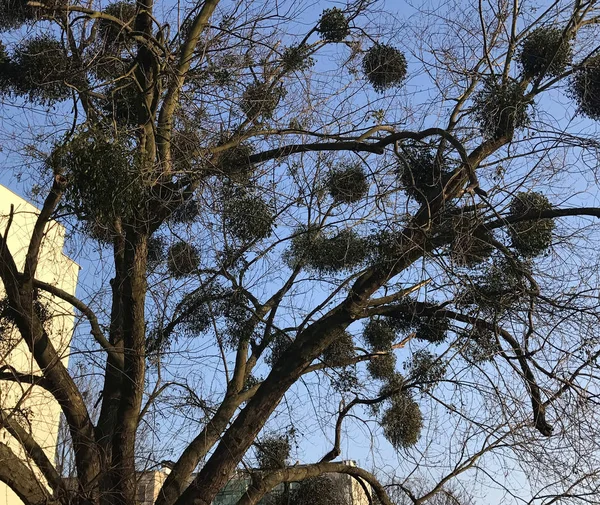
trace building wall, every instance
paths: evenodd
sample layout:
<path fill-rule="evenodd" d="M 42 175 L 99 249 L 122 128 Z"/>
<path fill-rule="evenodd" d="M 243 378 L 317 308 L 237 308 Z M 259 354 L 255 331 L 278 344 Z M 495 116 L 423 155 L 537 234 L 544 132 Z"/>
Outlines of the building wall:
<path fill-rule="evenodd" d="M 54 462 L 60 415 L 60 409 L 49 393 L 39 388 L 7 381 L 0 381 L 0 407 L 13 413 L 31 433 L 45 451 L 50 460 Z M 59 223 L 51 222 L 47 227 L 40 254 L 40 260 L 36 278 L 55 285 L 71 294 L 75 293 L 79 269 L 78 265 L 63 254 L 63 249 L 65 230 Z M 19 267 L 23 266 L 29 241 L 38 212 L 36 208 L 6 188 L 0 186 L 0 233 L 4 234 L 13 204 L 13 219 L 7 239 L 9 249 L 13 255 Z M 65 365 L 67 364 L 69 345 L 74 323 L 72 308 L 66 303 L 48 296 L 44 301 L 50 317 L 47 326 L 53 344 L 59 352 Z M 22 373 L 36 373 L 40 371 L 33 361 L 25 343 L 21 341 L 17 332 L 8 328 L 0 328 L 0 367 L 10 366 Z M 0 482 L 0 505 L 21 505 L 19 498 L 5 485 Z M 17 441 L 13 439 L 5 430 L 0 429 L 0 441 L 9 445 L 12 450 L 27 460 Z M 0 299 L 4 299 L 4 289 L 0 281 Z"/>

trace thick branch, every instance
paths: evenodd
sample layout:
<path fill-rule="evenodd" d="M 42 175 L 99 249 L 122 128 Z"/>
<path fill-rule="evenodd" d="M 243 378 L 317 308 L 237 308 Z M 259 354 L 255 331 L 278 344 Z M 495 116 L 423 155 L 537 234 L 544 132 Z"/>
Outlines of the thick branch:
<path fill-rule="evenodd" d="M 51 386 L 43 376 L 30 373 L 23 373 L 16 370 L 11 366 L 7 365 L 0 366 L 0 381 L 4 380 L 13 382 L 33 385 L 41 387 L 51 392 Z"/>
<path fill-rule="evenodd" d="M 250 488 L 237 503 L 237 505 L 254 505 L 268 492 L 281 483 L 286 482 L 296 482 L 328 473 L 337 473 L 349 475 L 358 480 L 364 481 L 370 485 L 382 505 L 393 505 L 385 490 L 374 475 L 359 467 L 347 465 L 343 463 L 330 463 L 322 462 L 318 464 L 295 466 L 254 475 L 253 484 Z"/>
<path fill-rule="evenodd" d="M 199 12 L 192 22 L 186 39 L 181 49 L 175 74 L 172 79 L 161 109 L 158 120 L 158 141 L 159 155 L 163 163 L 169 166 L 170 162 L 170 143 L 172 135 L 173 121 L 173 115 L 178 103 L 180 94 L 188 71 L 192 62 L 199 39 L 208 22 L 220 0 L 206 0 L 203 4 Z"/>
<path fill-rule="evenodd" d="M 94 338 L 103 349 L 107 351 L 115 361 L 120 364 L 121 369 L 123 366 L 123 358 L 122 354 L 118 353 L 106 338 L 100 326 L 96 316 L 92 309 L 76 297 L 52 284 L 46 283 L 36 279 L 34 282 L 34 286 L 54 295 L 70 304 L 86 316 L 91 326 L 91 333 Z"/>
<path fill-rule="evenodd" d="M 56 206 L 58 203 L 67 184 L 66 178 L 61 175 L 55 175 L 53 185 L 47 197 L 36 221 L 32 235 L 29 244 L 26 256 L 24 270 L 24 279 L 26 283 L 34 278 L 38 263 L 40 250 L 44 236 L 46 227 Z"/>
<path fill-rule="evenodd" d="M 44 451 L 35 440 L 32 435 L 19 424 L 14 418 L 0 410 L 0 426 L 6 429 L 21 445 L 26 453 L 41 471 L 50 486 L 57 495 L 64 495 L 66 491 L 63 480 L 49 459 Z"/>
<path fill-rule="evenodd" d="M 539 211 L 533 211 L 520 215 L 512 215 L 486 223 L 481 225 L 480 228 L 488 230 L 500 228 L 507 225 L 525 221 L 528 221 L 544 219 L 550 219 L 559 217 L 578 216 L 590 216 L 600 218 L 600 208 L 592 207 L 578 207 L 563 209 L 556 208 Z"/>
<path fill-rule="evenodd" d="M 13 452 L 6 444 L 0 442 L 0 481 L 8 485 L 26 505 L 54 505 L 58 503 L 55 499 L 48 495 L 42 483 L 38 481 L 33 471 L 22 461 Z"/>

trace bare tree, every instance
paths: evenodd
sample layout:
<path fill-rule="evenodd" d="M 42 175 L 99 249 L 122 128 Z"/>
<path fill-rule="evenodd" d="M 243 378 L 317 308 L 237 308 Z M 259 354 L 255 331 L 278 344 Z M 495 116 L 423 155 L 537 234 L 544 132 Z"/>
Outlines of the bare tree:
<path fill-rule="evenodd" d="M 28 504 L 134 505 L 138 473 L 170 458 L 174 462 L 155 505 L 209 505 L 240 465 L 252 465 L 253 445 L 264 457 L 264 436 L 271 431 L 300 446 L 319 422 L 332 443 L 315 461 L 290 466 L 286 458 L 252 473 L 253 484 L 239 503 L 254 504 L 276 486 L 339 472 L 367 484 L 382 503 L 390 505 L 382 474 L 333 460 L 343 455 L 349 429 L 363 428 L 402 455 L 393 481 L 409 483 L 417 471 L 429 484 L 418 495 L 402 484 L 414 504 L 451 499 L 450 483 L 461 475 L 504 488 L 507 499 L 519 500 L 512 483 L 497 472 L 517 471 L 531 489 L 531 503 L 584 502 L 597 490 L 597 359 L 600 354 L 598 326 L 596 168 L 600 86 L 599 11 L 595 1 L 456 1 L 404 7 L 398 15 L 373 0 L 356 0 L 337 5 L 304 1 L 98 2 L 0 0 L 0 25 L 6 35 L 0 56 L 5 145 L 36 185 L 30 188 L 41 206 L 23 265 L 17 264 L 6 242 L 12 215 L 0 237 L 0 274 L 5 292 L 2 319 L 15 328 L 41 372 L 33 377 L 3 368 L 0 379 L 43 386 L 61 406 L 71 438 L 77 486 L 69 489 L 8 404 L 0 419 L 32 460 L 26 464 L 6 445 L 0 442 L 0 477 Z M 91 256 L 96 271 L 83 296 L 76 297 L 35 277 L 45 228 L 53 218 L 70 228 L 72 249 Z M 98 418 L 92 416 L 75 367 L 66 368 L 45 326 L 39 300 L 50 295 L 70 305 L 81 320 L 72 351 L 95 384 Z M 33 124 L 34 136 L 12 114 L 15 107 Z"/>

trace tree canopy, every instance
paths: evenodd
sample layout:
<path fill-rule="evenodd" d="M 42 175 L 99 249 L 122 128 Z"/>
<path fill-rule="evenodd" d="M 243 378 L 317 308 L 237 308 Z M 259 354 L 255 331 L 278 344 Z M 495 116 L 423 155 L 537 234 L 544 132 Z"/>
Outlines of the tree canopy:
<path fill-rule="evenodd" d="M 24 186 L 41 206 L 24 265 L 17 264 L 0 229 L 0 278 L 4 287 L 0 316 L 2 336 L 15 328 L 41 373 L 27 377 L 0 360 L 0 380 L 32 383 L 51 392 L 64 415 L 75 486 L 68 485 L 27 431 L 27 413 L 11 404 L 0 405 L 0 424 L 23 446 L 32 466 L 0 441 L 0 476 L 27 504 L 134 505 L 139 473 L 172 459 L 171 470 L 157 495 L 156 505 L 209 505 L 240 467 L 251 473 L 252 485 L 238 503 L 252 505 L 281 483 L 298 482 L 322 496 L 332 473 L 348 474 L 371 490 L 380 503 L 469 503 L 490 489 L 503 488 L 506 503 L 517 503 L 519 488 L 526 487 L 529 504 L 584 502 L 599 489 L 598 358 L 600 354 L 598 271 L 598 120 L 600 116 L 600 8 L 595 0 L 411 2 L 270 0 L 137 1 L 0 0 L 0 85 L 5 181 Z M 67 227 L 70 252 L 91 272 L 76 297 L 35 277 L 45 226 L 53 219 Z M 49 296 L 69 303 L 79 319 L 67 368 L 45 325 Z M 353 459 L 357 436 L 381 452 L 364 468 L 335 460 Z"/>

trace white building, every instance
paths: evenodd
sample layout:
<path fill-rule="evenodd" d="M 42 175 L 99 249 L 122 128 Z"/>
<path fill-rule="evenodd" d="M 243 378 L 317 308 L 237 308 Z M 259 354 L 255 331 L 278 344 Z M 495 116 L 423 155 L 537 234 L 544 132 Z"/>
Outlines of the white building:
<path fill-rule="evenodd" d="M 11 381 L 0 381 L 0 407 L 8 414 L 21 421 L 21 425 L 30 432 L 46 453 L 50 460 L 54 462 L 60 414 L 59 406 L 48 392 L 38 387 Z M 77 264 L 63 254 L 65 230 L 59 223 L 51 222 L 47 227 L 41 250 L 36 278 L 59 287 L 70 294 L 75 294 L 79 268 Z M 5 187 L 0 186 L 0 233 L 4 235 L 12 208 L 13 216 L 7 239 L 9 249 L 15 259 L 18 266 L 22 268 L 31 235 L 39 210 Z M 20 340 L 18 332 L 6 325 L 0 325 L 0 367 L 3 371 L 14 370 L 21 373 L 40 373 L 29 352 L 25 343 Z M 48 328 L 54 344 L 66 364 L 68 360 L 69 345 L 74 323 L 72 308 L 68 304 L 51 297 L 45 297 L 44 301 L 49 313 Z M 21 501 L 7 486 L 0 482 L 0 505 L 21 505 Z M 0 429 L 0 440 L 28 461 L 19 444 L 6 430 Z M 0 280 L 0 300 L 4 299 L 4 289 Z"/>

